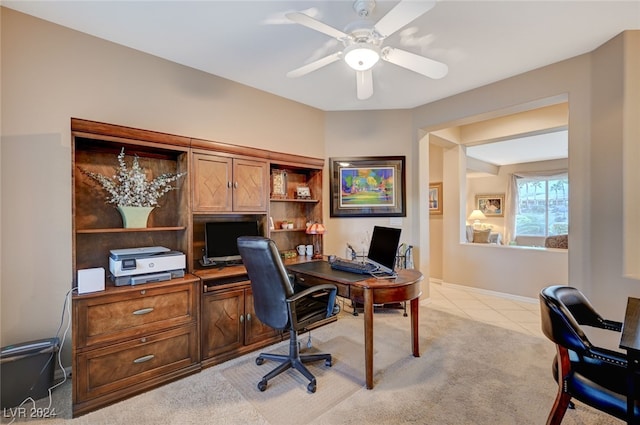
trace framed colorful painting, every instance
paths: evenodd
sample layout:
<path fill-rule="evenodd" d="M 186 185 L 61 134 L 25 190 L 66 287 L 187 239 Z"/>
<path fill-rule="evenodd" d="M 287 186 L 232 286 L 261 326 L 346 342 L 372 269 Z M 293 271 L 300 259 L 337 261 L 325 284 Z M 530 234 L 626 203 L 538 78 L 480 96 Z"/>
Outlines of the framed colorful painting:
<path fill-rule="evenodd" d="M 406 217 L 405 182 L 405 156 L 383 156 L 374 157 L 330 158 L 330 217 Z"/>

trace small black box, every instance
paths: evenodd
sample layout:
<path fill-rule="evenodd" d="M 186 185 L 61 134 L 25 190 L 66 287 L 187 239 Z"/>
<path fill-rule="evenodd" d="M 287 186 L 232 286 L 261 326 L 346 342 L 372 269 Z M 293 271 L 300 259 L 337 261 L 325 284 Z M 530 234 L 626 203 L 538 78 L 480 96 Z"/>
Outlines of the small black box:
<path fill-rule="evenodd" d="M 35 400 L 48 396 L 48 390 L 53 384 L 54 371 L 56 362 L 56 354 L 59 348 L 59 338 L 50 338 L 6 346 L 1 348 L 0 356 L 1 396 L 1 408 L 8 408 L 17 406 L 30 396 Z"/>

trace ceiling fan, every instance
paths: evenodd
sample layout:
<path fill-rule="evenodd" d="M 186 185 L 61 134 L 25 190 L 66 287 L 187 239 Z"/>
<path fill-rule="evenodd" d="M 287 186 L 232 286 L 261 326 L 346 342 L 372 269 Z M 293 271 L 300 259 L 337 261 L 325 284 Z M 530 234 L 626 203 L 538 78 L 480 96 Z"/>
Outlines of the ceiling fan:
<path fill-rule="evenodd" d="M 349 24 L 344 31 L 339 30 L 300 12 L 287 13 L 286 17 L 292 21 L 335 38 L 342 42 L 345 49 L 329 55 L 286 73 L 288 77 L 293 78 L 302 76 L 342 59 L 356 72 L 357 98 L 363 100 L 370 98 L 373 93 L 373 83 L 372 68 L 380 59 L 434 79 L 442 78 L 447 74 L 448 68 L 446 64 L 403 50 L 388 46 L 383 46 L 383 41 L 388 37 L 435 6 L 436 0 L 402 0 L 376 23 L 372 22 L 370 17 L 375 5 L 375 0 L 355 0 L 353 7 L 360 19 Z"/>

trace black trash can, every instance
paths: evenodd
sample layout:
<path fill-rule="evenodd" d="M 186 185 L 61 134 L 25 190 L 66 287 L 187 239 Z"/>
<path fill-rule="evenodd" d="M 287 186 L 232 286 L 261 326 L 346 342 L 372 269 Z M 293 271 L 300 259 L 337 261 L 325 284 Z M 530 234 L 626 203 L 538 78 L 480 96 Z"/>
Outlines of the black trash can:
<path fill-rule="evenodd" d="M 59 338 L 50 338 L 6 346 L 1 348 L 0 357 L 1 401 L 1 408 L 8 408 L 17 406 L 30 396 L 35 400 L 48 396 L 48 389 L 52 386 L 56 361 L 56 354 L 59 349 Z"/>

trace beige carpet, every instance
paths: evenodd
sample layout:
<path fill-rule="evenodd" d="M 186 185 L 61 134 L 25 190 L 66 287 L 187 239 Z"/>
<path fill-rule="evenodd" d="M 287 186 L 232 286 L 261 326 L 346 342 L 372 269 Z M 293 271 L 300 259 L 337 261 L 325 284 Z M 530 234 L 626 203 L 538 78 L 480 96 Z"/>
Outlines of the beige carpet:
<path fill-rule="evenodd" d="M 307 391 L 307 379 L 297 371 L 291 369 L 272 379 L 269 383 L 266 391 L 262 392 L 258 390 L 257 385 L 264 375 L 277 366 L 277 362 L 267 360 L 262 366 L 256 365 L 254 356 L 222 371 L 222 375 L 264 416 L 267 421 L 274 424 L 291 425 L 306 424 L 326 412 L 329 406 L 335 406 L 363 387 L 364 356 L 352 355 L 361 351 L 363 345 L 346 337 L 339 336 L 326 341 L 314 338 L 315 347 L 302 353 L 331 352 L 334 364 L 330 367 L 324 365 L 324 361 L 308 363 L 307 367 L 317 380 L 317 392 L 312 394 Z M 287 354 L 288 344 L 276 350 L 265 351 L 280 354 Z M 287 415 L 283 417 L 283 405 L 286 405 Z M 323 347 L 321 351 L 315 346 Z"/>
<path fill-rule="evenodd" d="M 374 332 L 374 389 L 364 389 L 363 317 L 343 314 L 338 321 L 313 332 L 314 348 L 332 352 L 335 366 L 327 367 L 321 362 L 311 366 L 318 379 L 318 388 L 315 394 L 306 393 L 306 381 L 291 371 L 274 379 L 263 394 L 256 389 L 257 382 L 275 363 L 267 361 L 261 367 L 255 364 L 256 353 L 252 353 L 72 420 L 70 416 L 70 384 L 66 383 L 54 391 L 52 404 L 57 416 L 53 418 L 30 421 L 18 417 L 15 424 L 62 425 L 128 424 L 135 425 L 191 424 L 264 425 L 296 424 L 303 425 L 368 424 L 499 425 L 544 424 L 558 388 L 551 378 L 550 366 L 554 353 L 553 345 L 545 339 L 503 329 L 434 310 L 426 304 L 420 310 L 420 337 L 421 357 L 415 359 L 410 353 L 409 319 L 397 311 L 375 313 Z M 577 408 L 567 412 L 562 425 L 612 425 L 625 423 L 578 403 Z M 287 350 L 287 341 L 269 347 L 266 351 Z M 3 414 L 2 423 L 7 424 L 14 419 Z M 48 399 L 37 401 L 39 407 L 48 405 Z"/>

